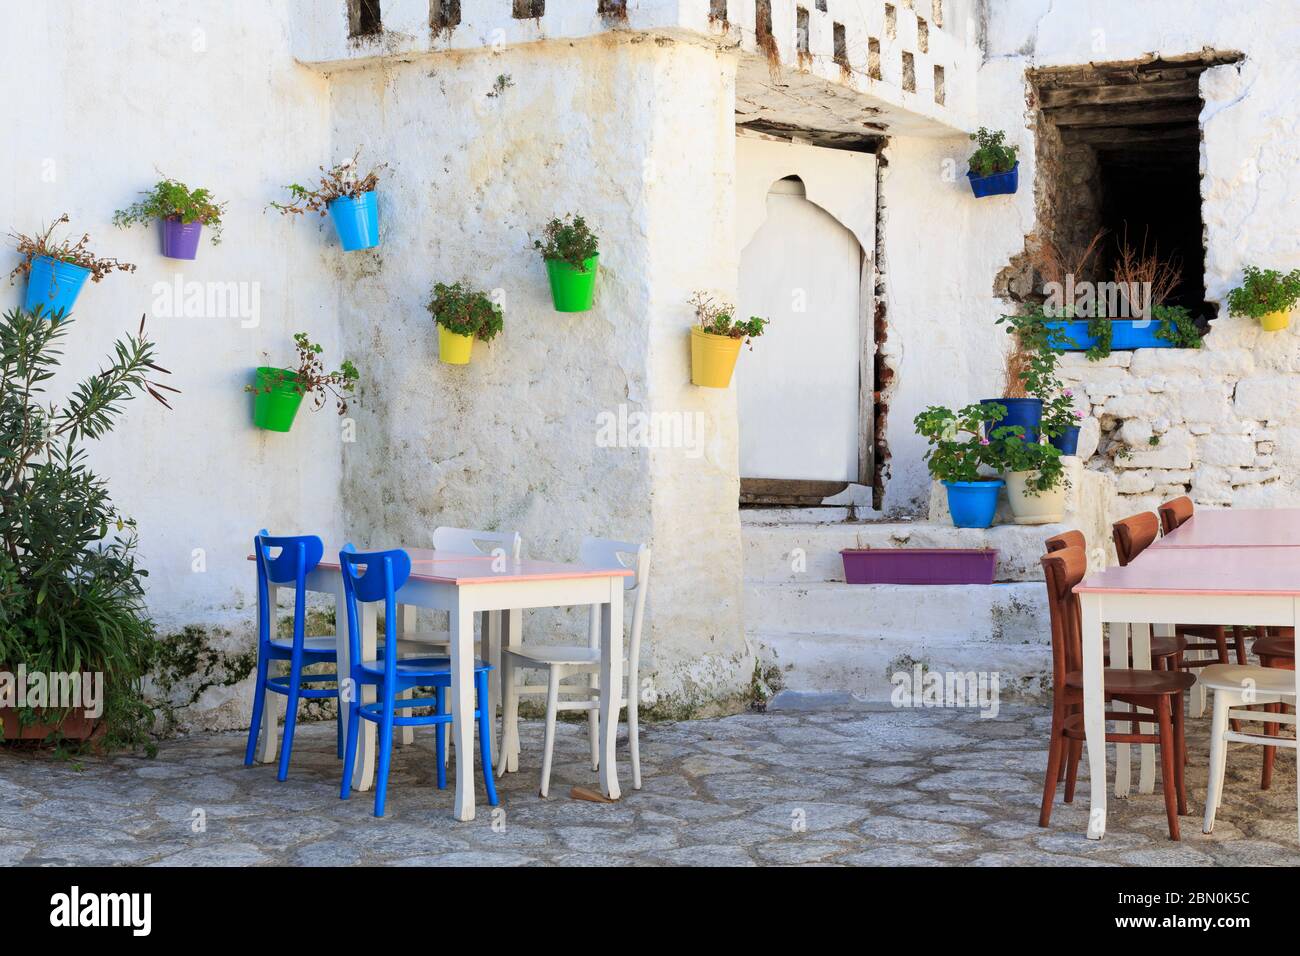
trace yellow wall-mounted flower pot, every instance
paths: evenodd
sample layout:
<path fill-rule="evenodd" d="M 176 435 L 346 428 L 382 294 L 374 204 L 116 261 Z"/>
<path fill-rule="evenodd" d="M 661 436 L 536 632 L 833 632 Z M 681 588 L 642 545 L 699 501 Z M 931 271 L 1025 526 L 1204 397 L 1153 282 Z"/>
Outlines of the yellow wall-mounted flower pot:
<path fill-rule="evenodd" d="M 446 364 L 461 365 L 468 364 L 470 360 L 474 338 L 470 335 L 461 335 L 450 331 L 443 326 L 439 326 L 439 359 Z"/>
<path fill-rule="evenodd" d="M 1289 327 L 1290 313 L 1288 310 L 1279 310 L 1265 314 L 1260 317 L 1260 324 L 1264 331 L 1281 331 Z"/>
<path fill-rule="evenodd" d="M 693 326 L 691 332 L 692 384 L 699 386 L 718 388 L 729 387 L 743 340 L 704 332 L 697 326 Z"/>

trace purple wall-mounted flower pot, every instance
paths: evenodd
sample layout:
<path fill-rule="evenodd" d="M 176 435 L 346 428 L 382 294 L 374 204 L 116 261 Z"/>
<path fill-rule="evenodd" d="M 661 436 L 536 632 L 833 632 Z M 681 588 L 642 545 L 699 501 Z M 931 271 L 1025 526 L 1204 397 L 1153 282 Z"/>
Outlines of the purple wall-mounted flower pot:
<path fill-rule="evenodd" d="M 187 260 L 195 260 L 202 229 L 202 222 L 184 223 L 178 219 L 168 218 L 162 220 L 161 227 L 162 255 L 169 258 Z"/>

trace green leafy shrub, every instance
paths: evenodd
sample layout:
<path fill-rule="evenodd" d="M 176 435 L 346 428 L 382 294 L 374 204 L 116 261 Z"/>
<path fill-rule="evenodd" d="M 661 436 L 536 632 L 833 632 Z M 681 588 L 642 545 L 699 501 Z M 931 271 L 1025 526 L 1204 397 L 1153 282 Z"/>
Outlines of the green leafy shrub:
<path fill-rule="evenodd" d="M 738 321 L 734 318 L 735 308 L 731 304 L 718 302 L 703 292 L 696 292 L 689 303 L 696 311 L 697 324 L 706 333 L 730 338 L 743 339 L 745 344 L 752 348 L 751 339 L 762 335 L 766 326 L 771 321 L 757 316 L 751 316 L 748 320 Z"/>
<path fill-rule="evenodd" d="M 213 245 L 220 244 L 222 219 L 226 204 L 216 202 L 207 188 L 190 189 L 184 184 L 169 177 L 160 181 L 150 190 L 143 193 L 144 198 L 128 207 L 115 212 L 112 223 L 119 228 L 128 228 L 135 224 L 147 225 L 156 219 L 171 219 L 187 224 L 198 222 L 209 227 L 209 236 Z"/>
<path fill-rule="evenodd" d="M 552 219 L 545 227 L 543 240 L 534 240 L 534 246 L 545 260 L 562 261 L 584 273 L 586 260 L 599 254 L 598 238 L 590 229 L 582 216 L 570 213 L 561 218 Z"/>
<path fill-rule="evenodd" d="M 318 187 L 311 188 L 295 183 L 285 187 L 290 193 L 290 201 L 284 204 L 273 202 L 268 205 L 287 215 L 294 215 L 314 212 L 323 217 L 327 214 L 329 204 L 339 198 L 358 198 L 376 189 L 380 171 L 388 166 L 384 162 L 374 167 L 364 176 L 358 175 L 361 148 L 359 147 L 352 158 L 329 168 L 319 167 L 322 174 Z"/>
<path fill-rule="evenodd" d="M 1002 462 L 996 457 L 998 449 L 984 434 L 986 428 L 1006 414 L 1005 405 L 974 403 L 957 411 L 941 406 L 931 406 L 914 417 L 915 432 L 929 442 L 925 457 L 932 478 L 943 481 L 964 482 L 993 480 L 996 476 L 983 473 L 981 467 L 1001 470 Z"/>
<path fill-rule="evenodd" d="M 327 373 L 321 356 L 324 350 L 320 344 L 311 341 L 307 333 L 299 332 L 294 335 L 298 366 L 293 370 L 280 369 L 261 385 L 247 385 L 244 390 L 251 393 L 270 392 L 288 384 L 301 395 L 311 395 L 314 410 L 319 410 L 332 396 L 336 402 L 337 413 L 341 416 L 345 414 L 359 380 L 359 372 L 350 361 L 344 360 L 338 369 Z"/>
<path fill-rule="evenodd" d="M 1001 131 L 992 131 L 980 126 L 977 133 L 970 134 L 969 138 L 978 143 L 976 151 L 969 158 L 969 169 L 975 176 L 982 177 L 1011 170 L 1017 162 L 1017 147 L 1005 145 L 1005 133 Z"/>
<path fill-rule="evenodd" d="M 441 282 L 435 285 L 432 297 L 426 307 L 433 317 L 434 323 L 457 335 L 470 335 L 482 341 L 492 341 L 503 329 L 503 314 L 501 308 L 486 293 L 470 289 L 466 282 L 459 281 L 449 285 Z"/>
<path fill-rule="evenodd" d="M 11 282 L 20 275 L 29 275 L 33 259 L 43 256 L 90 270 L 90 281 L 97 283 L 113 271 L 135 272 L 137 266 L 112 258 L 98 257 L 88 250 L 89 235 L 85 234 L 74 243 L 67 239 L 57 240 L 52 237 L 56 226 L 69 223 L 69 216 L 65 213 L 47 227 L 44 233 L 34 237 L 18 233 L 10 233 L 23 260 L 10 272 Z"/>
<path fill-rule="evenodd" d="M 1300 268 L 1285 274 L 1270 269 L 1262 270 L 1254 266 L 1246 266 L 1242 284 L 1228 294 L 1229 313 L 1234 316 L 1256 318 L 1276 311 L 1291 311 L 1300 299 Z"/>
<path fill-rule="evenodd" d="M 993 450 L 993 456 L 1007 472 L 1033 472 L 1032 476 L 1026 480 L 1026 490 L 1031 494 L 1036 495 L 1063 486 L 1066 482 L 1061 452 L 1051 444 L 1035 441 L 1028 441 L 1024 429 L 1019 426 L 1001 426 L 993 430 L 991 446 Z"/>
<path fill-rule="evenodd" d="M 0 320 L 0 663 L 11 670 L 22 664 L 30 671 L 68 673 L 103 672 L 105 692 L 103 721 L 108 746 L 143 743 L 153 717 L 142 696 L 140 683 L 152 660 L 154 627 L 144 607 L 142 580 L 148 573 L 136 564 L 136 523 L 115 511 L 106 482 L 87 467 L 84 443 L 108 436 L 123 413 L 123 402 L 145 393 L 169 408 L 162 391 L 177 391 L 152 379 L 167 371 L 156 364 L 153 344 L 145 337 L 143 319 L 138 334 L 116 341 L 110 361 L 71 389 L 63 403 L 42 405 L 46 383 L 59 369 L 64 339 L 74 321 L 51 321 L 24 310 L 12 310 Z M 20 723 L 29 724 L 39 716 L 26 708 L 19 713 Z"/>
<path fill-rule="evenodd" d="M 1156 337 L 1168 341 L 1176 348 L 1200 349 L 1203 343 L 1201 331 L 1187 309 L 1181 306 L 1169 306 L 1160 304 L 1154 306 L 1152 310 L 1153 320 L 1157 322 Z"/>

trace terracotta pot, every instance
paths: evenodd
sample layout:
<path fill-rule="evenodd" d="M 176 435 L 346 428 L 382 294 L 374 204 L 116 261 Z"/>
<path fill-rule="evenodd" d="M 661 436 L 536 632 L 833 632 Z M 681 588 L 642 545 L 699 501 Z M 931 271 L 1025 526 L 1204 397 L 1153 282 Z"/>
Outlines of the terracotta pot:
<path fill-rule="evenodd" d="M 83 708 L 73 708 L 66 711 L 51 709 L 37 709 L 43 719 L 48 714 L 49 720 L 43 720 L 20 727 L 18 708 L 0 706 L 0 725 L 3 729 L 3 742 L 43 740 L 57 729 L 65 739 L 84 741 L 102 735 L 104 728 L 99 718 L 87 717 Z"/>

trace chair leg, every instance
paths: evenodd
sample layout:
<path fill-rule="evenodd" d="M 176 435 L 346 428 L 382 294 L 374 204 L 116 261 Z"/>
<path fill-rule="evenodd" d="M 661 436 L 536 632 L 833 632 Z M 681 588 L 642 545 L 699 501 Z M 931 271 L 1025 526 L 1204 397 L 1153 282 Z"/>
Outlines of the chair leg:
<path fill-rule="evenodd" d="M 1078 771 L 1082 753 L 1083 740 L 1071 739 L 1068 743 L 1067 769 L 1065 785 L 1064 803 L 1072 804 L 1075 796 Z"/>
<path fill-rule="evenodd" d="M 1277 748 L 1273 746 L 1264 746 L 1260 790 L 1270 790 Z M 1265 724 L 1265 733 L 1270 736 L 1277 736 L 1280 731 L 1280 725 L 1276 723 Z M 1281 713 L 1281 703 L 1264 704 L 1265 710 L 1271 713 Z"/>
<path fill-rule="evenodd" d="M 588 712 L 588 721 L 590 752 L 593 773 L 599 770 L 599 707 L 592 707 Z M 599 691 L 599 674 L 594 672 L 589 672 L 587 676 L 589 694 L 589 698 L 594 696 Z"/>
<path fill-rule="evenodd" d="M 515 682 L 515 669 L 512 656 L 503 652 L 502 657 L 501 692 L 502 698 L 502 729 L 497 762 L 497 777 L 502 776 L 511 769 L 517 768 L 518 739 L 518 710 L 519 696 Z"/>
<path fill-rule="evenodd" d="M 1161 762 L 1161 779 L 1170 837 L 1174 841 L 1180 840 L 1180 830 L 1178 814 L 1178 787 L 1175 775 L 1178 750 L 1172 724 L 1168 697 L 1150 700 L 1158 720 L 1159 732 L 1159 746 Z"/>
<path fill-rule="evenodd" d="M 1210 736 L 1209 772 L 1203 830 L 1207 834 L 1212 832 L 1218 806 L 1220 801 L 1226 766 L 1227 742 L 1224 737 L 1228 725 L 1227 714 L 1230 701 L 1224 691 L 1215 691 Z"/>
<path fill-rule="evenodd" d="M 336 743 L 337 756 L 340 760 L 343 756 L 344 743 L 343 736 L 342 703 L 336 699 Z"/>
<path fill-rule="evenodd" d="M 1180 816 L 1188 813 L 1185 779 L 1185 720 L 1182 693 L 1168 699 L 1168 705 L 1172 712 L 1172 723 L 1174 738 L 1174 747 L 1172 753 L 1178 812 Z"/>
<path fill-rule="evenodd" d="M 639 734 L 638 711 L 637 689 L 634 683 L 630 683 L 627 710 L 627 719 L 633 782 L 633 789 L 637 790 L 641 789 L 641 780 L 639 756 Z"/>
<path fill-rule="evenodd" d="M 287 778 L 296 723 L 299 700 L 301 672 L 301 660 L 294 660 L 291 664 L 284 729 L 282 737 L 282 748 L 277 779 L 282 782 Z"/>
<path fill-rule="evenodd" d="M 359 725 L 361 720 L 359 708 L 355 703 L 350 703 L 345 744 L 343 757 L 344 761 L 342 782 L 340 792 L 340 798 L 345 800 L 349 799 L 352 788 L 352 780 L 358 741 Z"/>
<path fill-rule="evenodd" d="M 383 688 L 383 714 L 379 729 L 378 740 L 378 762 L 375 783 L 375 802 L 374 817 L 384 817 L 386 802 L 386 791 L 390 772 L 395 708 L 395 698 L 392 686 L 385 684 Z"/>
<path fill-rule="evenodd" d="M 268 661 L 260 652 L 254 694 L 252 715 L 244 762 L 246 766 L 251 766 L 254 761 L 259 732 L 261 726 L 267 691 L 266 684 L 268 673 Z"/>
<path fill-rule="evenodd" d="M 1048 827 L 1060 774 L 1065 765 L 1064 752 L 1067 743 L 1061 731 L 1062 718 L 1054 707 L 1049 749 L 1048 762 L 1045 774 L 1045 780 L 1039 820 L 1039 827 Z"/>
<path fill-rule="evenodd" d="M 554 744 L 559 688 L 559 670 L 551 665 L 548 669 L 548 685 L 546 709 L 543 762 L 540 787 L 540 795 L 544 798 L 548 796 Z"/>
<path fill-rule="evenodd" d="M 1233 626 L 1233 631 L 1237 663 L 1240 665 L 1246 665 L 1248 661 L 1245 639 L 1245 628 Z"/>
<path fill-rule="evenodd" d="M 480 756 L 485 789 L 489 804 L 494 807 L 498 805 L 498 798 L 495 787 L 492 760 L 492 735 L 493 723 L 489 690 L 488 672 L 480 671 L 475 675 L 477 699 L 477 710 L 479 722 Z M 472 772 L 472 767 L 466 766 L 466 772 Z"/>
<path fill-rule="evenodd" d="M 436 725 L 436 741 L 435 745 L 436 773 L 437 786 L 439 790 L 445 790 L 447 785 L 447 765 L 446 756 L 447 734 L 447 723 L 443 722 Z M 435 690 L 437 713 L 446 715 L 447 697 L 446 689 L 439 685 Z"/>

